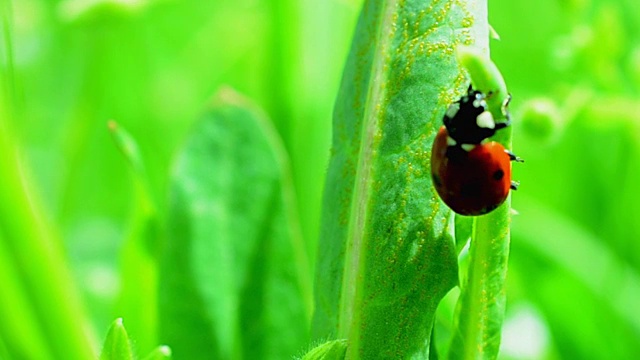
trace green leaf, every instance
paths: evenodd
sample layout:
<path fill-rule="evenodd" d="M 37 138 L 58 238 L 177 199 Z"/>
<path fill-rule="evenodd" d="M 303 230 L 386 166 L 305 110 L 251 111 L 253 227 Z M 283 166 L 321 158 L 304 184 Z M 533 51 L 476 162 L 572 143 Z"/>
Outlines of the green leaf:
<path fill-rule="evenodd" d="M 177 159 L 172 177 L 168 227 L 168 246 L 161 266 L 160 313 L 160 341 L 169 345 L 176 356 L 183 358 L 214 358 L 281 359 L 293 356 L 307 342 L 311 300 L 309 271 L 293 207 L 291 183 L 286 157 L 278 138 L 264 115 L 230 90 L 221 90 L 214 105 L 195 125 Z"/>
<path fill-rule="evenodd" d="M 469 253 L 467 273 L 460 276 L 463 281 L 455 316 L 453 337 L 449 355 L 449 359 L 496 359 L 498 354 L 506 300 L 505 287 L 510 235 L 510 197 L 506 202 L 491 213 L 475 218 Z M 493 95 L 488 100 L 489 109 L 497 120 L 503 118 L 502 105 L 507 98 L 508 94 L 504 80 L 497 68 L 483 52 L 477 49 L 464 47 L 458 49 L 458 57 L 461 64 L 470 74 L 474 88 Z M 495 138 L 509 148 L 512 129 L 508 128 L 499 132 Z"/>
<path fill-rule="evenodd" d="M 304 355 L 300 360 L 341 360 L 345 359 L 347 347 L 347 342 L 344 338 L 339 340 L 334 340 L 326 342 L 314 348 Z"/>
<path fill-rule="evenodd" d="M 130 340 L 123 324 L 122 318 L 117 318 L 112 324 L 106 336 L 100 357 L 100 360 L 129 360 L 133 359 Z"/>
<path fill-rule="evenodd" d="M 347 358 L 427 358 L 435 310 L 440 300 L 458 282 L 455 246 L 453 242 L 453 217 L 450 210 L 439 201 L 432 187 L 430 173 L 430 151 L 433 138 L 441 125 L 444 109 L 466 89 L 465 78 L 453 54 L 458 44 L 475 44 L 481 48 L 487 48 L 488 34 L 485 2 L 481 1 L 431 2 L 409 1 L 366 1 L 360 17 L 335 108 L 333 146 L 324 197 L 322 226 L 318 252 L 313 334 L 315 339 L 348 338 Z"/>

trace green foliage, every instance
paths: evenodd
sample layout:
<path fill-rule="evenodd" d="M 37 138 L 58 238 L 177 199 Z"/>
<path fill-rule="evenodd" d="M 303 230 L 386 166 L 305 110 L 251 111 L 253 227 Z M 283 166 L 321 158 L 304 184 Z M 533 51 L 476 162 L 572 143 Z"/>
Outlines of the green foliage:
<path fill-rule="evenodd" d="M 143 159 L 138 145 L 133 137 L 114 121 L 109 121 L 108 126 L 115 143 L 131 167 L 135 190 L 134 210 L 131 216 L 130 232 L 124 242 L 120 255 L 120 274 L 122 281 L 122 287 L 117 304 L 118 313 L 130 321 L 129 331 L 136 340 L 137 348 L 146 351 L 151 349 L 156 345 L 157 313 L 158 260 L 163 238 L 160 215 L 157 209 L 157 201 L 153 199 Z"/>
<path fill-rule="evenodd" d="M 429 155 L 433 136 L 441 125 L 441 114 L 463 86 L 463 77 L 453 52 L 457 45 L 471 43 L 489 33 L 486 20 L 471 14 L 470 9 L 482 5 L 472 2 L 453 8 L 446 4 L 428 4 L 420 1 L 388 2 L 367 1 L 364 5 L 346 66 L 334 113 L 334 139 L 323 206 L 324 210 L 316 275 L 316 310 L 314 318 L 314 337 L 319 338 L 348 338 L 347 358 L 420 358 L 428 355 L 430 335 L 437 305 L 441 299 L 458 281 L 452 232 L 453 220 L 450 210 L 437 201 L 429 174 Z M 445 20 L 456 32 L 444 31 L 436 25 Z"/>
<path fill-rule="evenodd" d="M 510 200 L 507 201 L 491 213 L 473 219 L 472 232 L 470 241 L 469 264 L 463 269 L 466 273 L 462 275 L 464 280 L 460 283 L 461 291 L 455 315 L 453 337 L 448 358 L 456 359 L 496 358 L 498 354 L 506 300 L 505 283 L 509 250 L 510 230 Z M 497 121 L 504 121 L 503 104 L 509 99 L 506 85 L 499 71 L 489 58 L 475 48 L 459 47 L 457 53 L 459 62 L 468 72 L 474 87 L 492 96 L 487 100 L 489 109 Z M 510 149 L 510 127 L 497 133 L 495 138 Z M 467 228 L 461 223 L 461 228 L 456 230 L 466 233 Z"/>
<path fill-rule="evenodd" d="M 167 246 L 161 266 L 160 291 L 160 339 L 171 346 L 177 356 L 193 358 L 216 358 L 281 359 L 292 355 L 306 343 L 311 305 L 311 291 L 305 252 L 294 216 L 288 161 L 278 137 L 268 121 L 231 90 L 225 89 L 218 94 L 213 108 L 195 125 L 178 155 L 171 182 Z"/>
<path fill-rule="evenodd" d="M 102 360 L 131 360 L 139 358 L 134 353 L 134 345 L 127 332 L 124 326 L 122 318 L 117 318 L 112 324 L 108 331 L 103 344 L 99 359 Z M 169 347 L 165 346 L 160 346 L 156 348 L 147 356 L 142 360 L 167 360 L 171 359 L 171 351 Z"/>
<path fill-rule="evenodd" d="M 93 359 L 101 357 L 156 359 L 178 359 L 290 358 L 312 348 L 303 358 L 410 357 L 454 358 L 545 359 L 634 359 L 640 352 L 640 314 L 635 310 L 640 297 L 640 166 L 640 15 L 635 1 L 492 0 L 486 24 L 485 1 L 238 0 L 234 1 L 0 0 L 0 359 Z M 452 216 L 432 191 L 427 160 L 431 142 L 447 104 L 465 91 L 468 78 L 477 86 L 484 81 L 469 63 L 455 61 L 454 44 L 471 42 L 485 54 L 490 40 L 491 58 L 499 66 L 512 97 L 513 149 L 527 162 L 513 167 L 521 188 L 511 196 L 512 204 L 477 220 Z M 253 101 L 230 95 L 207 107 L 213 92 L 226 83 Z M 128 326 L 114 324 L 104 342 L 99 340 L 117 317 Z M 497 140 L 509 141 L 506 130 Z M 504 290 L 507 253 L 509 270 Z"/>

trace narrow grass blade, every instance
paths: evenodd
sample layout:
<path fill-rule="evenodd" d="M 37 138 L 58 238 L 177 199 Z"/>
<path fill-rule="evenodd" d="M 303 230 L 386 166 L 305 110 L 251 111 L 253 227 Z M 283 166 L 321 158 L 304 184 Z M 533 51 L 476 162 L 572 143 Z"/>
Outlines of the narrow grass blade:
<path fill-rule="evenodd" d="M 39 326 L 37 317 L 33 314 L 26 287 L 20 282 L 21 278 L 18 265 L 6 246 L 5 239 L 0 237 L 0 318 L 2 322 L 0 326 L 0 338 L 4 339 L 8 347 L 4 351 L 10 352 L 17 357 L 24 358 L 50 359 L 52 355 L 51 350 L 46 340 L 46 335 Z M 0 353 L 0 359 L 4 359 L 4 357 Z"/>
<path fill-rule="evenodd" d="M 438 199 L 432 188 L 429 163 L 432 140 L 441 124 L 444 110 L 466 87 L 465 78 L 454 56 L 454 49 L 461 44 L 473 44 L 486 49 L 488 38 L 485 1 L 402 1 L 365 1 L 345 70 L 335 109 L 333 146 L 324 197 L 322 227 L 319 243 L 316 276 L 316 311 L 314 317 L 314 335 L 315 339 L 340 338 L 348 339 L 347 358 L 427 358 L 435 311 L 440 299 L 458 282 L 455 244 L 453 240 L 453 218 L 450 211 Z"/>
<path fill-rule="evenodd" d="M 132 360 L 133 356 L 130 339 L 123 324 L 122 318 L 119 318 L 114 321 L 109 330 L 105 339 L 101 354 L 99 360 Z"/>
<path fill-rule="evenodd" d="M 157 326 L 157 309 L 158 255 L 162 238 L 161 221 L 156 207 L 156 203 L 152 197 L 148 179 L 141 152 L 134 138 L 123 128 L 114 121 L 110 121 L 108 126 L 116 145 L 132 168 L 132 176 L 135 186 L 135 194 L 130 231 L 124 243 L 120 256 L 121 289 L 117 306 L 118 315 L 126 319 L 130 335 L 135 339 L 138 351 L 146 352 L 151 351 L 156 344 Z"/>
<path fill-rule="evenodd" d="M 461 285 L 461 292 L 456 311 L 453 336 L 449 354 L 449 359 L 496 359 L 499 351 L 501 332 L 506 300 L 505 287 L 509 249 L 511 208 L 509 198 L 505 203 L 491 213 L 475 218 L 469 252 L 467 273 L 460 277 L 465 280 Z M 503 119 L 501 107 L 508 95 L 505 83 L 499 71 L 482 49 L 468 48 L 458 48 L 458 57 L 462 66 L 469 72 L 474 88 L 493 95 L 488 102 L 490 110 L 496 119 Z M 507 128 L 495 137 L 509 149 L 511 130 Z"/>
<path fill-rule="evenodd" d="M 161 268 L 160 311 L 161 341 L 171 347 L 176 357 L 184 358 L 257 359 L 283 359 L 295 355 L 307 342 L 311 297 L 304 247 L 301 241 L 294 211 L 291 184 L 286 157 L 277 135 L 263 115 L 231 90 L 221 90 L 214 105 L 195 125 L 177 159 L 172 177 L 168 229 L 168 244 Z"/>
<path fill-rule="evenodd" d="M 1 85 L 0 90 L 0 168 L 2 172 L 0 179 L 0 257 L 3 261 L 0 270 L 7 279 L 0 283 L 0 304 L 5 305 L 15 305 L 15 308 L 5 308 L 10 314 L 0 322 L 0 333 L 10 351 L 16 351 L 15 357 L 34 357 L 40 359 L 56 358 L 63 359 L 89 359 L 95 356 L 86 327 L 86 321 L 78 295 L 68 269 L 55 228 L 47 222 L 47 216 L 30 182 L 29 171 L 22 162 L 20 147 L 12 133 L 11 125 L 22 121 L 16 88 L 16 74 L 13 67 L 12 16 L 11 1 L 0 1 L 0 24 L 2 31 L 0 70 Z M 30 338 L 18 339 L 14 336 L 34 336 Z M 33 339 L 33 349 L 27 344 Z"/>

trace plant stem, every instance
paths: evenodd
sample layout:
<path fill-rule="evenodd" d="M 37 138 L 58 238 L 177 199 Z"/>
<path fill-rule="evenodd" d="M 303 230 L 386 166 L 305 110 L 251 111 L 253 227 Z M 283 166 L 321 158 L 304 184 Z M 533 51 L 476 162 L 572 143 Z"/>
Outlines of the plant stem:
<path fill-rule="evenodd" d="M 498 354 L 506 299 L 505 288 L 510 236 L 510 197 L 507 201 L 491 213 L 475 218 L 470 247 L 470 260 L 466 282 L 461 285 L 461 293 L 456 312 L 456 326 L 449 356 L 450 359 L 479 359 L 496 358 Z M 505 82 L 495 64 L 480 50 L 469 48 L 459 48 L 458 57 L 461 64 L 469 73 L 473 86 L 481 91 L 494 94 L 489 102 L 489 109 L 496 119 L 503 118 L 501 106 L 508 95 Z M 509 148 L 511 144 L 511 129 L 507 128 L 499 133 L 494 139 Z"/>

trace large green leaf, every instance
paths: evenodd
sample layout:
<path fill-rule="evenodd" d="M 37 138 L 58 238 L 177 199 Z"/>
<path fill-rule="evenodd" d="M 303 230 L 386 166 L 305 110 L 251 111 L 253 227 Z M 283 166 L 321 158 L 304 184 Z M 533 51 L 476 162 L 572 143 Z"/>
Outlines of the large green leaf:
<path fill-rule="evenodd" d="M 347 356 L 351 358 L 423 358 L 427 357 L 435 309 L 440 300 L 458 281 L 455 245 L 453 241 L 453 218 L 449 209 L 438 200 L 431 183 L 429 161 L 431 144 L 446 108 L 465 88 L 465 78 L 455 59 L 454 50 L 458 44 L 471 44 L 486 49 L 488 37 L 485 1 L 423 1 L 366 1 L 358 25 L 335 108 L 333 146 L 324 197 L 322 226 L 318 253 L 316 283 L 316 308 L 313 333 L 316 339 L 348 338 Z"/>
<path fill-rule="evenodd" d="M 220 91 L 215 104 L 194 127 L 177 159 L 172 177 L 168 227 L 168 244 L 161 268 L 160 295 L 160 340 L 170 346 L 176 359 L 281 359 L 293 356 L 306 344 L 311 302 L 310 287 L 304 249 L 296 224 L 287 160 L 277 136 L 263 116 L 230 90 Z"/>

